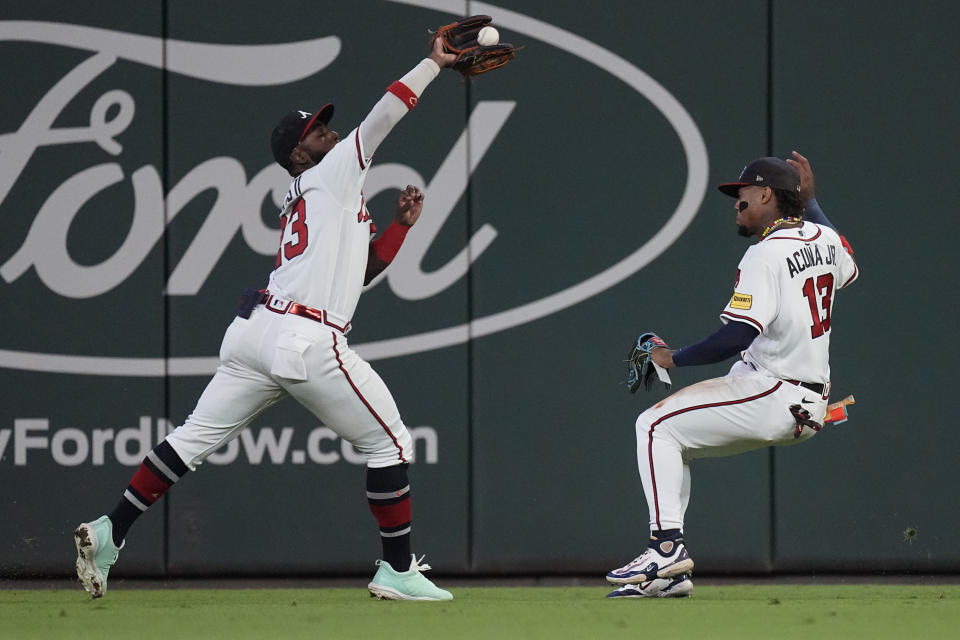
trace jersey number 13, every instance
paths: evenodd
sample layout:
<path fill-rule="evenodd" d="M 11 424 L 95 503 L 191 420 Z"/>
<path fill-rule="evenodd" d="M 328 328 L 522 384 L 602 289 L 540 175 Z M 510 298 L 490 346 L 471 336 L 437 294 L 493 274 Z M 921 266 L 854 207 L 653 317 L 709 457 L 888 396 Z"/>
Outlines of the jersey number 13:
<path fill-rule="evenodd" d="M 288 214 L 281 217 L 281 243 L 278 252 L 275 266 L 279 267 L 283 258 L 289 260 L 303 253 L 307 246 L 308 240 L 308 231 L 305 221 L 305 201 L 301 198 L 294 205 Z"/>
<path fill-rule="evenodd" d="M 811 328 L 811 337 L 815 339 L 823 335 L 830 330 L 830 320 L 831 302 L 834 285 L 834 279 L 832 274 L 828 273 L 816 277 L 816 280 L 812 277 L 806 279 L 803 286 L 802 293 L 807 298 L 813 321 Z M 824 316 L 819 315 L 821 307 L 824 312 Z"/>

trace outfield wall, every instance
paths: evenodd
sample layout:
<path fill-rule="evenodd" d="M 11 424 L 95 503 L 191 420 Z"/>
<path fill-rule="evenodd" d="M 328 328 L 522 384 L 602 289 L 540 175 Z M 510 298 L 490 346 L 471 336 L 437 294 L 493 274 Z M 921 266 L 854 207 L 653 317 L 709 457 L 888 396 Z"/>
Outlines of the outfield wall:
<path fill-rule="evenodd" d="M 608 1 L 585 13 L 579 0 L 522 0 L 501 5 L 423 0 L 318 3 L 307 17 L 302 3 L 170 2 L 77 4 L 15 0 L 0 7 L 0 298 L 3 308 L 0 384 L 0 574 L 62 574 L 72 569 L 71 529 L 113 507 L 144 453 L 188 414 L 214 369 L 221 337 L 243 288 L 265 285 L 279 240 L 276 206 L 288 183 L 267 150 L 268 133 L 284 110 L 336 103 L 333 127 L 345 134 L 426 50 L 426 28 L 468 13 L 494 14 L 504 40 L 526 45 L 515 64 L 470 83 L 445 72 L 378 151 L 364 192 L 378 227 L 387 226 L 397 187 L 415 182 L 429 194 L 422 218 L 388 275 L 362 296 L 349 341 L 386 379 L 417 442 L 414 482 L 414 547 L 443 573 L 600 573 L 631 558 L 644 544 L 647 514 L 635 462 L 634 417 L 664 393 L 629 395 L 623 385 L 625 351 L 637 333 L 653 328 L 676 346 L 695 341 L 715 329 L 747 241 L 734 234 L 732 202 L 714 190 L 755 156 L 803 151 L 813 161 L 821 205 L 856 248 L 861 279 L 835 301 L 832 349 L 834 395 L 856 394 L 851 420 L 801 446 L 695 463 L 686 537 L 702 572 L 959 571 L 958 514 L 951 468 L 960 444 L 950 389 L 960 339 L 951 329 L 957 286 L 951 270 L 957 225 L 953 195 L 960 46 L 950 26 L 960 21 L 960 7 L 944 2 L 870 4 L 768 0 L 732 3 Z M 215 455 L 137 523 L 114 575 L 352 574 L 369 572 L 380 545 L 363 496 L 364 469 L 356 453 L 292 400 L 263 413 L 246 434 Z M 728 364 L 674 372 L 680 386 L 725 372 Z"/>

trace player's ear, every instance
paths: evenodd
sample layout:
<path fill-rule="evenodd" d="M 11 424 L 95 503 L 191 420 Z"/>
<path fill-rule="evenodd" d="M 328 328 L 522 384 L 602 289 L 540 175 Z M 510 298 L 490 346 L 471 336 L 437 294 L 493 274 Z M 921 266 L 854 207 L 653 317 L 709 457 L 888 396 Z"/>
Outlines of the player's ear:
<path fill-rule="evenodd" d="M 290 166 L 292 167 L 299 164 L 303 164 L 309 160 L 309 157 L 306 151 L 298 144 L 291 152 L 289 157 L 290 161 Z"/>

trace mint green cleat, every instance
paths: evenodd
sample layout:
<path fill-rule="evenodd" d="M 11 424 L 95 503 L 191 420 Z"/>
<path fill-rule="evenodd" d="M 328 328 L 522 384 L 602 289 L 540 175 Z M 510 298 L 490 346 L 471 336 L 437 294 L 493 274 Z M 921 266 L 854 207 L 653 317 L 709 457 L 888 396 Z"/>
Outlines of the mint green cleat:
<path fill-rule="evenodd" d="M 372 581 L 367 585 L 371 595 L 379 599 L 429 601 L 436 601 L 453 600 L 453 594 L 437 587 L 420 573 L 430 569 L 429 565 L 421 564 L 423 557 L 418 560 L 414 554 L 411 559 L 410 568 L 405 572 L 396 572 L 387 561 L 379 560 L 375 563 L 379 568 Z"/>
<path fill-rule="evenodd" d="M 76 565 L 77 576 L 83 587 L 94 599 L 103 596 L 107 589 L 107 578 L 111 566 L 116 562 L 119 552 L 112 539 L 112 523 L 108 516 L 104 515 L 95 521 L 81 524 L 77 527 L 74 533 L 74 539 L 78 554 Z"/>

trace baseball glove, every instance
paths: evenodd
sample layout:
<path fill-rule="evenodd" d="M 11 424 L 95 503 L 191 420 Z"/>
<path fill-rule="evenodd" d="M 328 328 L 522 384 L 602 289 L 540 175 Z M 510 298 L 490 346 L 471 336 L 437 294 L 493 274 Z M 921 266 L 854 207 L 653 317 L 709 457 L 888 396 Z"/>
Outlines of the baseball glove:
<path fill-rule="evenodd" d="M 660 347 L 666 348 L 667 344 L 658 336 L 650 331 L 640 334 L 627 359 L 628 367 L 627 384 L 631 393 L 635 393 L 642 384 L 647 391 L 651 390 L 654 382 L 658 377 L 653 362 L 650 357 L 651 350 Z M 665 387 L 669 389 L 669 384 L 665 383 Z"/>
<path fill-rule="evenodd" d="M 475 15 L 439 28 L 431 39 L 431 46 L 436 39 L 441 39 L 446 52 L 458 56 L 452 67 L 466 77 L 481 74 L 503 66 L 513 59 L 520 48 L 507 43 L 499 43 L 494 45 L 480 46 L 477 40 L 477 34 L 484 27 L 490 25 L 492 17 L 484 15 Z"/>

